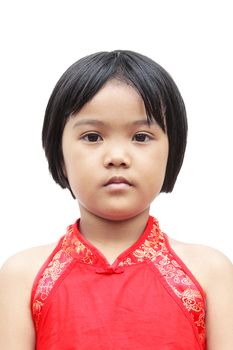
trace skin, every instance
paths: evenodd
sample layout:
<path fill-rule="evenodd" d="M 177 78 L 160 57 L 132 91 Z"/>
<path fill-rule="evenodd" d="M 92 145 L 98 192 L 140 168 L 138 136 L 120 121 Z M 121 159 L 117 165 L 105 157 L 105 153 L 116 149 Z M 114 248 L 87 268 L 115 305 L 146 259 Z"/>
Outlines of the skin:
<path fill-rule="evenodd" d="M 146 115 L 142 99 L 133 88 L 115 80 L 106 84 L 78 114 L 71 116 L 67 122 L 63 133 L 62 144 L 64 159 L 64 173 L 68 178 L 71 188 L 77 199 L 81 215 L 80 228 L 82 234 L 104 254 L 111 265 L 117 256 L 135 242 L 143 231 L 149 215 L 150 204 L 160 192 L 165 174 L 169 146 L 167 136 L 155 122 L 149 126 L 146 122 Z M 208 350 L 233 350 L 233 305 L 232 301 L 233 289 L 233 268 L 231 262 L 221 253 L 213 249 L 203 246 L 187 244 L 170 239 L 171 246 L 192 272 L 201 284 L 206 294 L 208 311 L 207 316 L 207 328 Z M 5 263 L 0 272 L 0 349 L 5 350 L 30 350 L 35 349 L 35 335 L 30 313 L 30 293 L 33 281 L 38 270 L 56 245 L 41 246 L 22 252 L 11 258 Z M 108 180 L 117 175 L 117 183 L 110 184 Z M 124 177 L 128 184 L 123 183 L 119 177 Z"/>
<path fill-rule="evenodd" d="M 81 217 L 80 228 L 84 236 L 102 250 L 105 249 L 105 255 L 109 254 L 109 247 L 116 245 L 120 251 L 135 242 L 144 229 L 148 218 L 150 204 L 159 193 L 161 189 L 165 175 L 168 153 L 168 137 L 155 122 L 148 126 L 143 100 L 133 88 L 118 81 L 111 81 L 76 115 L 71 117 L 66 124 L 63 134 L 62 144 L 64 160 L 64 169 L 72 190 L 78 201 Z M 105 186 L 113 176 L 124 177 L 131 185 L 120 183 Z M 118 253 L 113 251 L 107 259 L 114 260 Z"/>

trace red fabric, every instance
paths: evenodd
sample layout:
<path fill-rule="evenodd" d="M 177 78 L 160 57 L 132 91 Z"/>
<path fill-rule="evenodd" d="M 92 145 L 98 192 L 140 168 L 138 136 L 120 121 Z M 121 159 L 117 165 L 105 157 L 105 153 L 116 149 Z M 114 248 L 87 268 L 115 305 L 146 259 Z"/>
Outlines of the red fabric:
<path fill-rule="evenodd" d="M 120 255 L 113 265 L 109 266 L 103 255 L 83 238 L 77 228 L 77 223 L 68 228 L 69 235 L 62 239 L 37 276 L 32 293 L 32 309 L 37 335 L 36 350 L 88 350 L 92 349 L 105 350 L 131 349 L 139 350 L 192 350 L 205 349 L 203 334 L 200 327 L 200 323 L 203 317 L 204 307 L 204 297 L 202 289 L 191 273 L 175 254 L 170 247 L 166 238 L 157 227 L 153 228 L 156 221 L 150 216 L 147 227 L 139 240 L 129 249 Z M 194 303 L 191 307 L 190 300 Z"/>

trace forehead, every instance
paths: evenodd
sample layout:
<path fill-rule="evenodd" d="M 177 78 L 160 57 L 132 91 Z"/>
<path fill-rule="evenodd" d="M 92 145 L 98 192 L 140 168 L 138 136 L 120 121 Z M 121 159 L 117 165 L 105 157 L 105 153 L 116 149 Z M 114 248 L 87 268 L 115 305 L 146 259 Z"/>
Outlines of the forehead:
<path fill-rule="evenodd" d="M 82 124 L 81 120 L 86 118 L 94 120 L 96 119 L 101 120 L 104 122 L 111 122 L 116 120 L 120 121 L 124 121 L 128 123 L 132 121 L 133 123 L 136 119 L 147 120 L 146 112 L 143 100 L 138 92 L 131 86 L 127 84 L 116 79 L 114 79 L 106 83 L 96 94 L 93 98 L 84 105 L 80 111 L 72 116 L 72 118 L 75 122 L 80 121 L 80 124 Z"/>
<path fill-rule="evenodd" d="M 90 102 L 96 102 L 94 103 L 102 102 L 102 98 L 103 99 L 107 97 L 111 97 L 112 100 L 120 97 L 124 97 L 126 98 L 122 100 L 123 103 L 125 99 L 129 100 L 133 100 L 136 102 L 144 104 L 142 99 L 136 88 L 133 87 L 125 82 L 115 78 L 110 80 L 106 82 L 102 88 L 97 92 Z"/>

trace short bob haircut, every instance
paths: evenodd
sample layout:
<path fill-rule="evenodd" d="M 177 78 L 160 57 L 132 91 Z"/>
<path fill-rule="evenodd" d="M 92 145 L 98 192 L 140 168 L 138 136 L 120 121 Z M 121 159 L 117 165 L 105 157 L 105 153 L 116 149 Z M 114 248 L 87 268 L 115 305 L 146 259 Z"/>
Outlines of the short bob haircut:
<path fill-rule="evenodd" d="M 48 162 L 49 168 L 54 180 L 63 188 L 68 188 L 74 197 L 67 178 L 64 174 L 64 163 L 62 149 L 62 135 L 67 119 L 79 111 L 107 82 L 113 79 L 117 79 L 133 87 L 142 97 L 147 115 L 148 123 L 151 123 L 154 119 L 168 136 L 169 146 L 169 151 L 166 172 L 161 192 L 171 192 L 173 188 L 182 165 L 186 146 L 187 136 L 187 123 L 185 106 L 180 93 L 175 83 L 169 74 L 158 64 L 149 58 L 143 55 L 132 51 L 122 50 L 117 50 L 110 52 L 100 52 L 92 54 L 82 58 L 68 68 L 58 81 L 50 97 L 45 113 L 42 135 L 42 142 Z"/>

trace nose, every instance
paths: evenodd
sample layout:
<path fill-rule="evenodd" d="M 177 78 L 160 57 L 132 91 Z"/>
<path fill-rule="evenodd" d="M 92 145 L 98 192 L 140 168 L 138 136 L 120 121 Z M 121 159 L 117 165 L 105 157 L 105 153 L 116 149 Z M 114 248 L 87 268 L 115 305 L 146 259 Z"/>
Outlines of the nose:
<path fill-rule="evenodd" d="M 131 162 L 130 157 L 125 148 L 119 145 L 114 146 L 116 147 L 111 147 L 109 144 L 109 149 L 107 150 L 105 155 L 104 158 L 104 165 L 106 168 L 117 167 L 121 167 L 126 168 L 130 167 Z"/>

